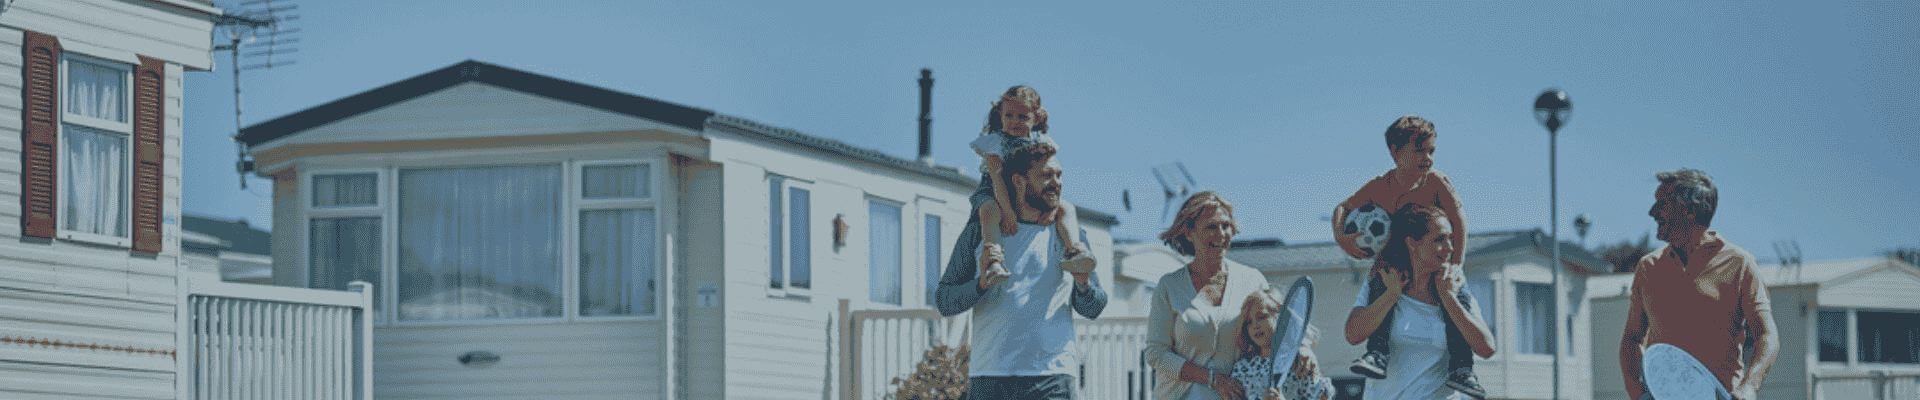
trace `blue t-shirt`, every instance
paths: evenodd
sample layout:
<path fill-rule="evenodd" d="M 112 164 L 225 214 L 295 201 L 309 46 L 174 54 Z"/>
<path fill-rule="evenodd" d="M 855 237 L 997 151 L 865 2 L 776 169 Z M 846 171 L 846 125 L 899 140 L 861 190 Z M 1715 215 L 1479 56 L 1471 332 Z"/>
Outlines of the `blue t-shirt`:
<path fill-rule="evenodd" d="M 1077 373 L 1077 361 L 1073 353 L 1075 338 L 1070 305 L 1075 290 L 1072 278 L 1060 265 L 1063 251 L 1052 226 L 1021 223 L 1016 234 L 1002 238 L 1001 244 L 1005 257 L 1003 265 L 1011 275 L 1008 279 L 986 290 L 973 305 L 972 322 L 975 330 L 970 351 L 969 376 L 1041 376 Z"/>

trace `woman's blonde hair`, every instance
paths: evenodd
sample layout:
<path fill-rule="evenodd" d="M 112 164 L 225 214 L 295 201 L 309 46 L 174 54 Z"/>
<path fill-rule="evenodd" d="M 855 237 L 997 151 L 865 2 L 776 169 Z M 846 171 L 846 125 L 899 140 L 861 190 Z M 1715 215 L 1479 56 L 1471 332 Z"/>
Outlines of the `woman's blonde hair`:
<path fill-rule="evenodd" d="M 1203 191 L 1192 195 L 1184 202 L 1175 217 L 1171 226 L 1159 235 L 1159 239 L 1182 255 L 1191 256 L 1195 254 L 1194 244 L 1185 236 L 1192 231 L 1206 210 L 1216 208 L 1227 216 L 1229 220 L 1230 236 L 1238 233 L 1237 223 L 1233 222 L 1233 205 L 1214 191 Z"/>
<path fill-rule="evenodd" d="M 1283 307 L 1276 289 L 1269 288 L 1251 293 L 1243 302 L 1239 316 L 1240 320 L 1237 327 L 1235 345 L 1241 357 L 1259 356 L 1262 348 L 1269 344 L 1254 343 L 1249 330 L 1253 323 L 1265 323 L 1266 317 L 1279 313 Z M 1255 314 L 1260 311 L 1260 315 Z"/>

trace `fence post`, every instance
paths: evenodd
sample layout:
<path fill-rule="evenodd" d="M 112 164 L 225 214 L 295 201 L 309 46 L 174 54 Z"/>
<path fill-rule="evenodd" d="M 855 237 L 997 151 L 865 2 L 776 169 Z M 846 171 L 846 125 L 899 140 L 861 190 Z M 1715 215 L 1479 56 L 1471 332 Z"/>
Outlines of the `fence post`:
<path fill-rule="evenodd" d="M 359 313 L 358 326 L 355 333 L 355 354 L 356 368 L 355 375 L 359 381 L 355 386 L 355 399 L 372 399 L 372 362 L 371 358 L 372 342 L 372 306 L 375 293 L 373 284 L 363 281 L 353 281 L 348 284 L 349 290 L 359 292 L 362 301 L 358 308 Z"/>
<path fill-rule="evenodd" d="M 852 365 L 855 358 L 850 347 L 855 343 L 852 336 L 852 322 L 849 314 L 851 302 L 847 299 L 838 299 L 837 306 L 836 321 L 840 333 L 839 338 L 839 367 L 841 390 L 841 399 L 846 400 L 858 399 L 855 376 L 856 372 Z"/>

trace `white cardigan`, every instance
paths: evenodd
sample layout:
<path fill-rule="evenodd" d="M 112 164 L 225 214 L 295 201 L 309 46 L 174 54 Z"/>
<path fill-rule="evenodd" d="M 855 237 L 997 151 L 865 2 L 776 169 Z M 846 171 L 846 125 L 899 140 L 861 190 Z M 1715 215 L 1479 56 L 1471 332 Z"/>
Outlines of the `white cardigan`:
<path fill-rule="evenodd" d="M 1258 271 L 1240 264 L 1222 260 L 1228 276 L 1221 304 L 1217 306 L 1211 304 L 1195 290 L 1187 266 L 1161 276 L 1154 290 L 1149 311 L 1146 344 L 1147 361 L 1156 373 L 1155 398 L 1173 400 L 1196 399 L 1219 399 L 1210 387 L 1178 380 L 1179 374 L 1186 361 L 1191 361 L 1214 372 L 1228 373 L 1237 357 L 1235 342 L 1240 307 L 1249 294 L 1269 288 L 1266 278 Z"/>

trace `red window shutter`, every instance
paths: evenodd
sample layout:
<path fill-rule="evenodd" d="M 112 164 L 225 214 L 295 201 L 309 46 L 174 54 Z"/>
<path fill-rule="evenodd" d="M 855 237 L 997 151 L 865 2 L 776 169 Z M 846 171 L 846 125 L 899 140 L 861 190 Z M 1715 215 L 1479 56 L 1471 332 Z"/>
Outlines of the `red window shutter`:
<path fill-rule="evenodd" d="M 22 101 L 23 141 L 21 189 L 22 234 L 27 237 L 52 238 L 56 233 L 57 187 L 59 78 L 58 74 L 61 49 L 57 39 L 53 36 L 26 30 L 22 50 Z"/>
<path fill-rule="evenodd" d="M 163 176 L 164 150 L 164 79 L 166 63 L 162 60 L 141 56 L 133 74 L 133 132 L 134 158 L 131 200 L 133 225 L 132 240 L 135 252 L 158 253 L 162 246 L 161 222 L 164 202 Z"/>

